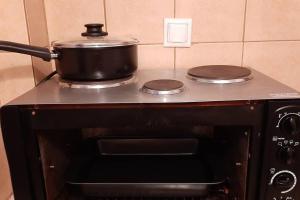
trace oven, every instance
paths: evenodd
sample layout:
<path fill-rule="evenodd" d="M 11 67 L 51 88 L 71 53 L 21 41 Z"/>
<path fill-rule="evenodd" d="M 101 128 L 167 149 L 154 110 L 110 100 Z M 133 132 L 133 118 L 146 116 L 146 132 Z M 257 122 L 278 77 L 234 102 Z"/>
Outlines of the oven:
<path fill-rule="evenodd" d="M 64 191 L 64 195 L 95 199 L 102 197 L 112 197 L 116 198 L 137 197 L 197 197 L 204 199 L 244 199 L 246 194 L 246 185 L 250 139 L 253 122 L 238 122 L 237 119 L 243 117 L 236 115 L 231 120 L 227 119 L 230 108 L 225 106 L 223 116 L 219 111 L 208 116 L 210 108 L 190 108 L 186 106 L 174 108 L 140 107 L 133 107 L 129 110 L 124 110 L 126 116 L 121 116 L 116 109 L 102 111 L 92 114 L 82 113 L 83 116 L 90 116 L 100 121 L 105 117 L 108 123 L 85 126 L 72 130 L 70 126 L 66 132 L 57 133 L 57 130 L 51 131 L 37 130 L 36 134 L 40 145 L 42 165 L 44 174 L 50 173 L 46 182 L 47 193 L 50 199 L 54 199 Z M 61 160 L 70 160 L 58 174 L 63 174 L 65 178 L 56 183 L 53 179 L 58 176 L 53 173 L 50 166 L 55 169 L 61 164 Z M 57 146 L 58 153 L 50 153 L 53 146 Z M 66 145 L 71 153 L 66 152 Z M 236 108 L 246 110 L 247 108 L 238 107 Z M 255 118 L 254 111 L 251 118 Z M 217 115 L 219 119 L 215 122 Z"/>
<path fill-rule="evenodd" d="M 298 156 L 300 101 L 246 101 L 207 103 L 158 104 L 98 105 L 77 105 L 76 107 L 68 105 L 18 106 L 7 106 L 2 109 L 2 125 L 7 152 L 11 170 L 14 189 L 16 199 L 72 199 L 76 200 L 117 199 L 180 199 L 227 200 L 281 199 L 297 199 L 299 195 L 297 181 L 299 166 L 296 161 Z M 8 134 L 10 131 L 17 134 Z"/>
<path fill-rule="evenodd" d="M 60 77 L 54 76 L 20 97 L 1 108 L 1 125 L 11 176 L 15 200 L 125 200 L 129 199 L 224 200 L 300 200 L 300 187 L 298 181 L 300 174 L 299 154 L 300 130 L 300 93 L 254 70 L 237 67 L 220 67 L 213 66 L 188 70 L 141 70 L 125 84 L 122 79 L 117 85 L 115 81 L 97 83 L 73 83 L 69 86 L 62 83 Z M 224 80 L 219 79 L 203 82 L 203 78 L 194 79 L 201 71 L 210 76 L 214 75 L 221 68 L 220 74 L 229 69 L 237 69 L 238 75 L 252 75 L 245 78 L 238 77 L 228 84 L 229 73 L 225 73 Z M 108 84 L 108 88 L 101 87 Z"/>

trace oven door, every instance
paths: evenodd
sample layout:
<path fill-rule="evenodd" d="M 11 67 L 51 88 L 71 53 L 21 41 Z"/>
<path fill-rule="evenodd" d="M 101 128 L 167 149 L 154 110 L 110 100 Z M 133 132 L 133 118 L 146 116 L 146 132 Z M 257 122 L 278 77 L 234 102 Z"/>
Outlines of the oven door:
<path fill-rule="evenodd" d="M 112 198 L 116 199 L 131 198 L 195 198 L 208 200 L 227 199 L 245 199 L 250 131 L 250 127 L 242 126 L 194 126 L 192 127 L 181 127 L 167 129 L 119 128 L 104 129 L 100 128 L 83 129 L 76 134 L 66 134 L 66 138 L 62 140 L 62 133 L 56 139 L 55 134 L 39 134 L 39 144 L 54 144 L 49 146 L 56 146 L 59 151 L 57 155 L 63 155 L 70 161 L 64 170 L 60 171 L 64 176 L 65 183 L 63 189 L 57 192 L 57 199 L 97 199 Z M 42 145 L 41 154 L 43 162 L 56 159 L 48 156 L 47 151 L 47 145 Z M 64 140 L 68 142 L 68 153 L 63 147 L 59 147 L 60 143 L 65 145 Z M 53 182 L 47 182 L 50 189 Z"/>

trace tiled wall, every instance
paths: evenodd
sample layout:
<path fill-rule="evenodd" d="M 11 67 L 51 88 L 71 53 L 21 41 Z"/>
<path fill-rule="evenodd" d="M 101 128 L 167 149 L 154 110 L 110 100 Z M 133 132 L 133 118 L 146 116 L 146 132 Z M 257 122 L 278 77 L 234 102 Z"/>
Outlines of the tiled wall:
<path fill-rule="evenodd" d="M 174 68 L 190 67 L 208 64 L 228 64 L 248 66 L 263 72 L 294 88 L 300 90 L 300 25 L 300 0 L 294 0 L 154 0 L 74 0 L 70 1 L 64 0 L 44 0 L 50 41 L 78 37 L 84 30 L 83 24 L 94 22 L 103 22 L 110 35 L 125 35 L 137 37 L 142 42 L 139 46 L 139 68 Z M 0 52 L 0 100 L 2 104 L 29 89 L 34 85 L 31 67 L 31 59 L 27 56 Z M 25 15 L 23 1 L 17 0 L 4 1 L 0 2 L 0 39 L 28 43 Z M 193 33 L 192 38 L 193 44 L 191 48 L 166 48 L 162 47 L 163 39 L 163 21 L 164 17 L 193 18 Z M 0 177 L 5 177 L 7 165 L 0 158 Z M 6 193 L 1 190 L 10 190 L 0 187 L 0 200 Z"/>
<path fill-rule="evenodd" d="M 228 64 L 248 66 L 263 72 L 295 88 L 300 90 L 300 79 L 296 77 L 300 72 L 300 35 L 300 1 L 294 0 L 263 0 L 146 0 L 90 0 L 86 1 L 72 0 L 72 3 L 61 0 L 45 0 L 46 10 L 50 40 L 63 39 L 79 36 L 84 29 L 82 25 L 91 22 L 103 22 L 111 35 L 129 35 L 138 38 L 141 42 L 139 49 L 139 68 L 173 68 L 190 67 L 208 64 Z M 162 47 L 163 39 L 163 21 L 164 17 L 193 18 L 193 31 L 192 38 L 193 44 L 191 48 L 166 48 Z"/>

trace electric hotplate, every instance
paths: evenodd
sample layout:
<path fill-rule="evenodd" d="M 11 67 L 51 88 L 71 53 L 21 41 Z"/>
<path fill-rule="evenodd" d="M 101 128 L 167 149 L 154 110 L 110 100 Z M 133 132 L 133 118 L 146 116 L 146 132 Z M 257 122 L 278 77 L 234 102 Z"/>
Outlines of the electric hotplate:
<path fill-rule="evenodd" d="M 160 95 L 160 94 L 164 95 L 169 94 L 175 94 L 179 93 L 183 91 L 184 84 L 181 81 L 169 79 L 159 79 L 155 80 L 149 81 L 144 84 L 142 88 L 142 91 L 146 93 Z"/>
<path fill-rule="evenodd" d="M 252 79 L 251 72 L 252 71 L 248 68 L 238 66 L 226 65 L 208 65 L 206 66 L 200 66 L 192 68 L 188 70 L 187 75 L 188 78 L 197 82 L 210 83 L 231 83 L 244 82 L 249 80 Z"/>

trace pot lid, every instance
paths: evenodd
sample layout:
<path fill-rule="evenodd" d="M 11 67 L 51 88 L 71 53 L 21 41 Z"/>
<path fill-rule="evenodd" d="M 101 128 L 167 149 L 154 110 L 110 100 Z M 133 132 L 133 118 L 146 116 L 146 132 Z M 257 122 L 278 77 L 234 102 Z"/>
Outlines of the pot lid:
<path fill-rule="evenodd" d="M 96 48 L 107 47 L 126 46 L 133 45 L 138 43 L 138 40 L 134 38 L 122 38 L 112 37 L 108 36 L 108 33 L 102 30 L 103 24 L 86 24 L 85 27 L 87 28 L 86 32 L 82 33 L 82 37 L 81 38 L 67 41 L 56 41 L 52 42 L 52 46 L 54 47 L 61 48 Z"/>

